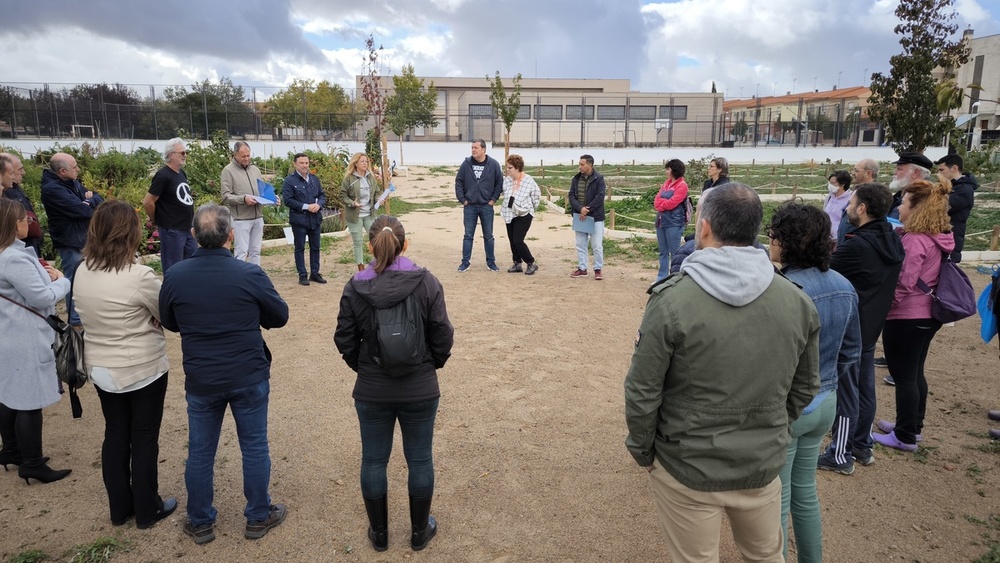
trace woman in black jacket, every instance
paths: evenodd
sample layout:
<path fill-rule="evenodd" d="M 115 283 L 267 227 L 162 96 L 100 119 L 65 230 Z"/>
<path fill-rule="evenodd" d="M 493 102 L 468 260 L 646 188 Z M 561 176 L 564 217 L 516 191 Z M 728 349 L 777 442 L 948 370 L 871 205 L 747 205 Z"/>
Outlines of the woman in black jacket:
<path fill-rule="evenodd" d="M 713 187 L 729 183 L 729 176 L 728 163 L 727 159 L 720 157 L 711 158 L 707 171 L 709 179 L 704 182 L 703 187 L 703 191 Z"/>
<path fill-rule="evenodd" d="M 382 215 L 374 220 L 369 231 L 369 247 L 375 260 L 346 283 L 341 300 L 334 340 L 346 363 L 358 374 L 353 393 L 359 420 L 362 444 L 361 489 L 370 525 L 367 535 L 375 551 L 385 551 L 388 545 L 387 518 L 387 483 L 386 469 L 391 453 L 395 423 L 399 421 L 409 473 L 408 484 L 412 532 L 410 545 L 414 551 L 422 550 L 437 531 L 436 519 L 429 515 L 434 485 L 432 449 L 433 430 L 440 394 L 436 372 L 446 364 L 453 344 L 453 328 L 447 316 L 443 288 L 437 278 L 402 255 L 408 246 L 403 226 L 394 216 Z M 395 317 L 399 323 L 392 332 L 384 329 L 387 317 Z M 396 343 L 387 346 L 389 337 Z"/>

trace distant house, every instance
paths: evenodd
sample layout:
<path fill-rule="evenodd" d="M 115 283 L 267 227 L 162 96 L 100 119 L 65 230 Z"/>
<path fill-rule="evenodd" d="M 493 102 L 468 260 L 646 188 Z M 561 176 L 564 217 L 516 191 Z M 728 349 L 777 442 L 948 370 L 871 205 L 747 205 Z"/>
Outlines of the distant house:
<path fill-rule="evenodd" d="M 723 134 L 733 144 L 778 144 L 798 146 L 827 145 L 836 146 L 865 146 L 878 145 L 882 140 L 877 124 L 870 121 L 867 114 L 868 100 L 872 92 L 867 87 L 847 87 L 847 88 L 786 94 L 781 96 L 753 97 L 749 99 L 728 100 L 723 104 L 724 116 Z"/>
<path fill-rule="evenodd" d="M 977 145 L 1000 140 L 1000 33 L 975 39 L 973 29 L 966 29 L 963 35 L 963 40 L 968 42 L 970 53 L 969 61 L 954 71 L 955 83 L 964 90 L 965 94 L 960 108 L 950 111 L 958 126 L 968 128 L 972 135 L 973 143 Z"/>

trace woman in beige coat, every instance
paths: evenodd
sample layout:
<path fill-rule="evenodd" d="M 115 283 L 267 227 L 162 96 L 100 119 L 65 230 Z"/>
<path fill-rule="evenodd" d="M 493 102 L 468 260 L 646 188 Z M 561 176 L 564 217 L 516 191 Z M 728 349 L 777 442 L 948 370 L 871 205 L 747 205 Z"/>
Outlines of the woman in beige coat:
<path fill-rule="evenodd" d="M 362 245 L 364 233 L 367 232 L 377 214 L 374 206 L 382 191 L 378 178 L 370 168 L 370 159 L 363 153 L 355 153 L 349 162 L 341 188 L 340 198 L 344 209 L 345 220 L 352 238 L 354 249 L 354 258 L 360 272 L 365 268 Z"/>
<path fill-rule="evenodd" d="M 158 301 L 161 283 L 152 268 L 137 263 L 136 252 L 142 237 L 139 216 L 131 206 L 121 201 L 110 201 L 101 205 L 91 219 L 84 256 L 74 281 L 74 300 L 85 329 L 85 367 L 98 392 L 106 424 L 102 453 L 102 473 L 109 500 L 111 523 L 116 526 L 124 525 L 134 515 L 137 528 L 146 529 L 175 511 L 177 504 L 174 498 L 162 499 L 158 493 L 158 441 L 168 377 L 169 364 L 165 352 L 165 340 L 160 326 Z"/>

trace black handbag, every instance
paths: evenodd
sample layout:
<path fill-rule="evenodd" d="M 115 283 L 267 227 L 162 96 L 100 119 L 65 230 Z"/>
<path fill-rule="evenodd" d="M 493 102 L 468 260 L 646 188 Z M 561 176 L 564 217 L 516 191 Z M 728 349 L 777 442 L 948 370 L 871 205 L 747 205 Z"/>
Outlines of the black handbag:
<path fill-rule="evenodd" d="M 82 406 L 76 391 L 87 383 L 88 379 L 84 365 L 84 341 L 83 332 L 76 330 L 56 315 L 44 316 L 33 309 L 0 294 L 5 299 L 41 318 L 56 332 L 52 347 L 55 356 L 56 370 L 59 379 L 69 388 L 70 399 L 73 418 L 82 418 Z"/>

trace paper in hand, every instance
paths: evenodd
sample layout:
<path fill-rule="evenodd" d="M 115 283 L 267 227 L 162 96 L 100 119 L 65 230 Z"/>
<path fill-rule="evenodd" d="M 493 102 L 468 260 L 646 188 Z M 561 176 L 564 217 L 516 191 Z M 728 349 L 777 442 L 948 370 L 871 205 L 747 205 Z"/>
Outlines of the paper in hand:
<path fill-rule="evenodd" d="M 384 202 L 395 190 L 394 184 L 390 183 L 388 189 L 383 192 L 383 193 L 374 205 L 374 209 L 379 209 Z"/>
<path fill-rule="evenodd" d="M 277 205 L 277 198 L 274 187 L 270 184 L 258 178 L 257 183 L 258 190 L 260 195 L 256 196 L 253 196 L 258 203 L 265 205 Z"/>

